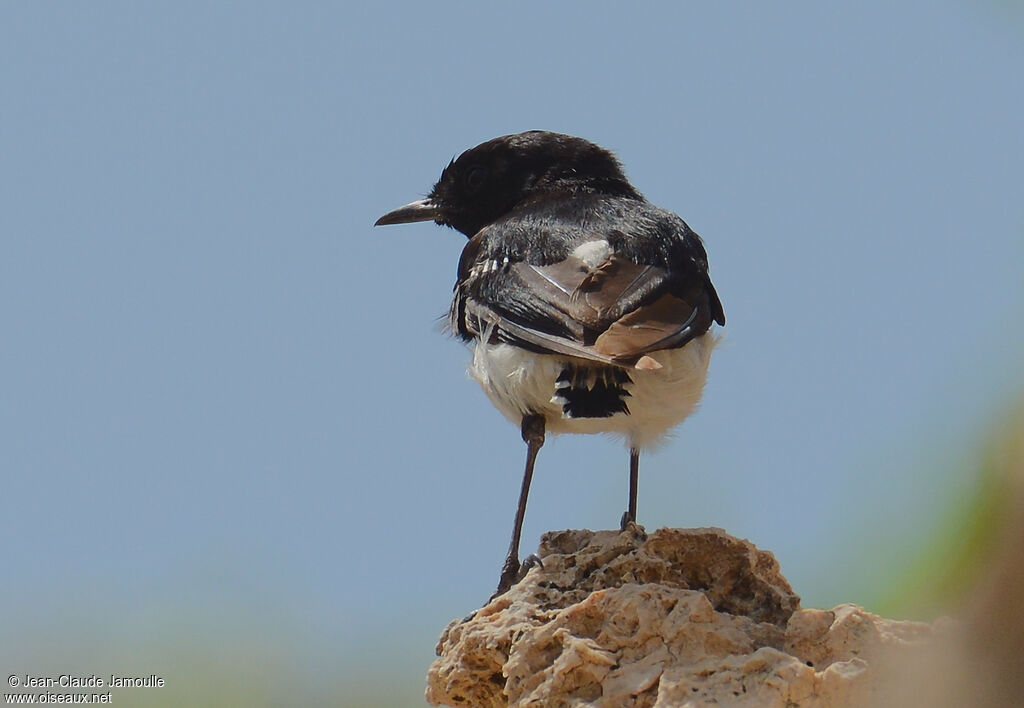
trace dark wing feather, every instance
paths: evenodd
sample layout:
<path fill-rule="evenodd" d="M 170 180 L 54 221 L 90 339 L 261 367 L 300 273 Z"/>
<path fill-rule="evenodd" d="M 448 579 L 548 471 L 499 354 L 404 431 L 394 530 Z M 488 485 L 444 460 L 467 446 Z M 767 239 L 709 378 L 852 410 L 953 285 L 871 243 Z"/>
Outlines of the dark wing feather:
<path fill-rule="evenodd" d="M 626 249 L 616 245 L 615 251 L 627 255 L 612 255 L 594 267 L 567 252 L 552 260 L 550 253 L 502 251 L 502 240 L 489 227 L 470 240 L 463 255 L 451 313 L 452 326 L 464 339 L 483 338 L 493 342 L 506 342 L 534 351 L 564 355 L 605 363 L 630 365 L 649 352 L 679 347 L 707 331 L 713 320 L 724 321 L 717 295 L 707 276 L 706 261 L 698 238 L 678 219 L 684 230 L 678 234 L 679 252 L 663 256 L 651 249 L 651 255 L 635 248 L 637 242 L 643 243 L 643 234 L 632 235 Z M 613 235 L 598 227 L 586 237 L 573 241 L 566 249 L 589 240 L 613 240 Z"/>

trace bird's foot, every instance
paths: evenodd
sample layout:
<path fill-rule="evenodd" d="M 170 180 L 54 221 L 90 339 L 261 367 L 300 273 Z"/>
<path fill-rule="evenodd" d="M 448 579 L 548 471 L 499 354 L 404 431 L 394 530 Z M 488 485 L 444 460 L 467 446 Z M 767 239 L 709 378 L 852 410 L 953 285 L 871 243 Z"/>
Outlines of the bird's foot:
<path fill-rule="evenodd" d="M 521 564 L 516 556 L 510 555 L 506 559 L 501 572 L 498 585 L 495 593 L 491 595 L 491 600 L 505 593 L 511 586 L 517 582 Z"/>
<path fill-rule="evenodd" d="M 620 521 L 620 531 L 626 531 L 629 525 L 636 523 L 635 516 L 627 510 L 623 514 Z"/>
<path fill-rule="evenodd" d="M 526 574 L 534 567 L 544 567 L 540 557 L 535 554 L 532 554 L 521 562 L 514 556 L 510 556 L 506 560 L 501 573 L 498 586 L 495 592 L 489 599 L 490 601 L 503 594 L 525 577 Z"/>
<path fill-rule="evenodd" d="M 540 557 L 536 554 L 532 554 L 523 560 L 520 568 L 516 582 L 523 579 L 530 569 L 537 567 L 544 569 L 543 563 Z"/>

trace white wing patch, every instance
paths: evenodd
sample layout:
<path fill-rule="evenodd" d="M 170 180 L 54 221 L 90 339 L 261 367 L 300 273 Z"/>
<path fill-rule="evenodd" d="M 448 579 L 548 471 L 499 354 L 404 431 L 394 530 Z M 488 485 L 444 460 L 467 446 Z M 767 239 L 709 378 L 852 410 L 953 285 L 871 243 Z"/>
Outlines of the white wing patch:
<path fill-rule="evenodd" d="M 596 268 L 607 260 L 612 254 L 612 249 L 607 240 L 595 240 L 586 242 L 578 246 L 572 251 L 571 255 L 582 261 L 590 268 Z"/>

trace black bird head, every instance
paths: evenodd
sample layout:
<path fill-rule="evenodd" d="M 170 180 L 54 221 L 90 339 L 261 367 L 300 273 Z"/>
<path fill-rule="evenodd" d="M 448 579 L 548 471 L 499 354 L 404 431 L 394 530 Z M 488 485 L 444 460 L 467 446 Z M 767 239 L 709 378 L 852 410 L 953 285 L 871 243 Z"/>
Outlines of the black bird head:
<path fill-rule="evenodd" d="M 553 195 L 597 193 L 641 199 L 640 195 L 627 180 L 618 161 L 612 153 L 591 142 L 572 136 L 544 131 L 530 131 L 492 139 L 466 151 L 445 168 L 427 198 L 409 204 L 383 215 L 374 225 L 383 225 L 432 220 L 439 224 L 450 226 L 471 238 L 483 227 L 519 206 Z"/>

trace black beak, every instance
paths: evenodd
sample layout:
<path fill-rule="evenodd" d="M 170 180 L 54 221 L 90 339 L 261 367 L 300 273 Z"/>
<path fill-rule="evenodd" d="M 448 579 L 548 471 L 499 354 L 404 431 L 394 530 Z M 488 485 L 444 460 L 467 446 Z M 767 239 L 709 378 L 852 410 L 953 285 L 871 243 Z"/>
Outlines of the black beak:
<path fill-rule="evenodd" d="M 376 226 L 436 220 L 442 215 L 441 209 L 428 198 L 416 201 L 393 210 L 380 217 L 374 224 Z"/>

